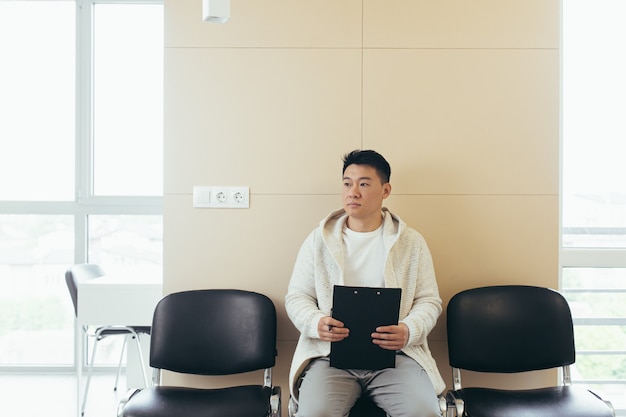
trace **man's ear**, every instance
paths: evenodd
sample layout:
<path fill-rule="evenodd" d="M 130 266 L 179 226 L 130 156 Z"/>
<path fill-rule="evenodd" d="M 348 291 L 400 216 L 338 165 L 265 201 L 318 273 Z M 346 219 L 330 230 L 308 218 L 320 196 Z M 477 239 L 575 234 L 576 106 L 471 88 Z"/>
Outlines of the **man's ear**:
<path fill-rule="evenodd" d="M 391 185 L 390 183 L 387 183 L 383 184 L 383 197 L 381 198 L 386 199 L 391 193 Z"/>

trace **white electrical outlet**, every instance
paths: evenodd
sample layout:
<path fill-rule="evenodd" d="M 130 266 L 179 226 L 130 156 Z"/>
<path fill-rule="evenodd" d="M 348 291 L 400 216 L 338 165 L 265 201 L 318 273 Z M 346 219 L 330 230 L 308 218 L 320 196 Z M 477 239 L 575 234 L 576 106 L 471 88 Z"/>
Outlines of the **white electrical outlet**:
<path fill-rule="evenodd" d="M 214 187 L 212 193 L 213 199 L 215 202 L 216 206 L 226 206 L 228 203 L 228 193 L 229 195 L 227 188 L 223 187 Z"/>
<path fill-rule="evenodd" d="M 241 204 L 243 203 L 245 198 L 243 194 L 240 192 L 238 191 L 233 194 L 233 199 L 235 204 Z"/>
<path fill-rule="evenodd" d="M 193 207 L 200 208 L 249 208 L 249 187 L 245 186 L 238 186 L 234 187 L 228 186 L 195 186 L 193 189 Z"/>
<path fill-rule="evenodd" d="M 234 208 L 249 208 L 249 187 L 230 187 L 230 193 L 231 193 L 229 197 L 232 203 Z"/>

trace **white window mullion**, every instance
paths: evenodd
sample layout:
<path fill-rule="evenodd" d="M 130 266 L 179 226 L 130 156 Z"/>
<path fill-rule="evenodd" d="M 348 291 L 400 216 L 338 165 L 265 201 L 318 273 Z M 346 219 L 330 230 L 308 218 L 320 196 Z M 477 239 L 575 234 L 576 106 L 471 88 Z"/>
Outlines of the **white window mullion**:
<path fill-rule="evenodd" d="M 561 267 L 601 267 L 622 268 L 626 267 L 626 249 L 584 249 L 565 248 L 561 249 L 560 258 Z"/>
<path fill-rule="evenodd" d="M 78 203 L 82 204 L 88 200 L 92 194 L 92 139 L 92 81 L 93 76 L 92 66 L 92 50 L 93 38 L 92 33 L 93 15 L 91 2 L 86 0 L 77 0 L 77 93 L 76 150 L 77 154 L 76 163 L 76 198 Z"/>

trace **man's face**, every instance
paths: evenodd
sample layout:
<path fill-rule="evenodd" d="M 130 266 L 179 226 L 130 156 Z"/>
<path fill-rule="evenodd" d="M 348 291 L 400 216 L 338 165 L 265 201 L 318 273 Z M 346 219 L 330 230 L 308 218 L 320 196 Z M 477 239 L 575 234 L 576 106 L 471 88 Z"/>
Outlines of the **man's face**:
<path fill-rule="evenodd" d="M 391 187 L 389 183 L 382 184 L 381 180 L 373 166 L 352 164 L 346 168 L 343 177 L 343 189 L 342 193 L 343 201 L 343 206 L 346 212 L 350 217 L 364 221 L 381 217 L 382 201 L 390 195 Z"/>

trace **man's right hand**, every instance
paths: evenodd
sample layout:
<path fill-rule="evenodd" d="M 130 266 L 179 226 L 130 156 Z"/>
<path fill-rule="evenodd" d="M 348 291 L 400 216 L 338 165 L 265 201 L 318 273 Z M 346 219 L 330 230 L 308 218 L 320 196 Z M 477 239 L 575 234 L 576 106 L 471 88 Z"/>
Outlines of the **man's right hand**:
<path fill-rule="evenodd" d="M 325 341 L 334 342 L 340 341 L 348 337 L 349 333 L 349 329 L 345 328 L 342 322 L 333 318 L 329 316 L 323 316 L 318 323 L 318 332 L 320 339 Z"/>

